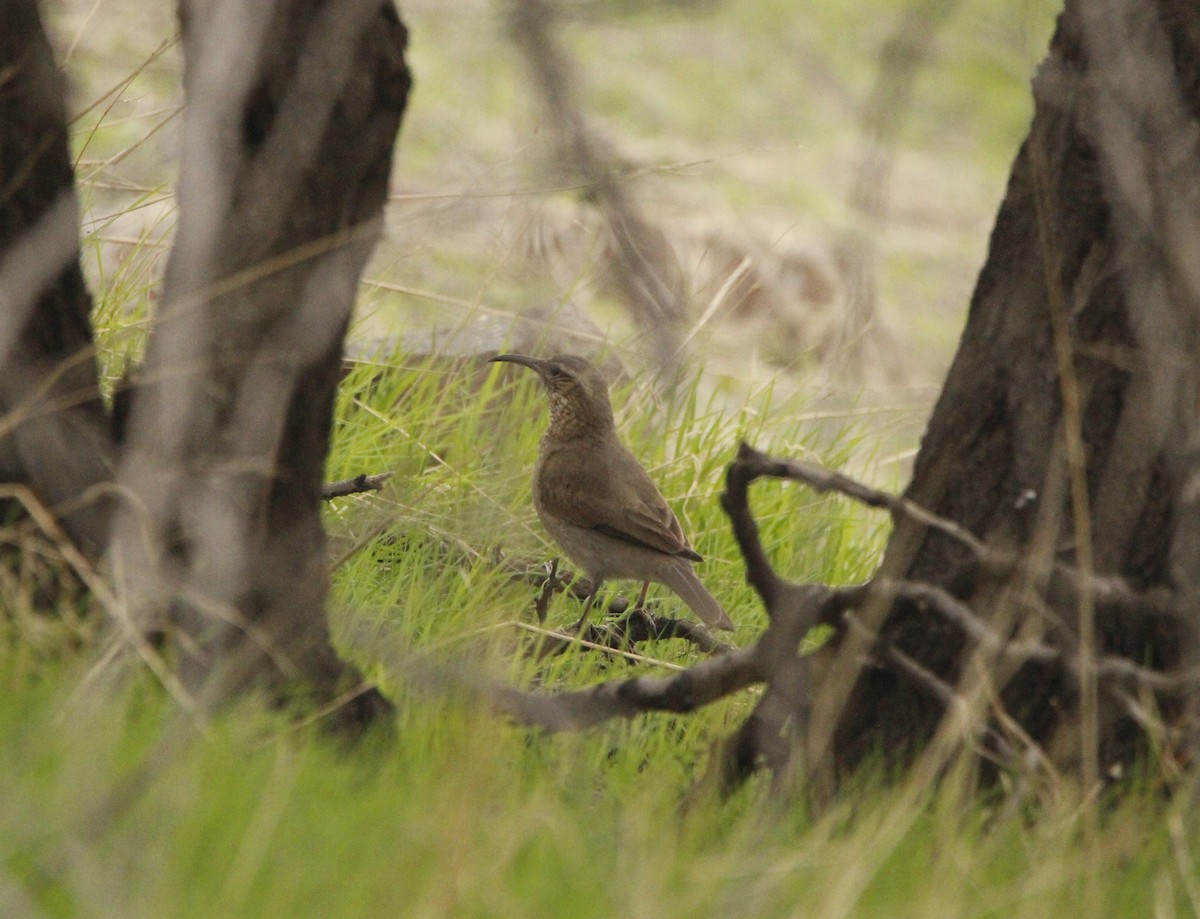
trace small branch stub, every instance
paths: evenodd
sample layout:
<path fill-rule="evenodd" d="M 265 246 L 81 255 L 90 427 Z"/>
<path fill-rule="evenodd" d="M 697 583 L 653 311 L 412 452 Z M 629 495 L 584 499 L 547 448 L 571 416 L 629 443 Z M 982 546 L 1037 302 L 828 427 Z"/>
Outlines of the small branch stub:
<path fill-rule="evenodd" d="M 341 480 L 324 484 L 322 491 L 322 499 L 327 500 L 373 491 L 381 491 L 385 483 L 393 476 L 392 471 L 373 475 L 361 474 L 351 479 Z"/>

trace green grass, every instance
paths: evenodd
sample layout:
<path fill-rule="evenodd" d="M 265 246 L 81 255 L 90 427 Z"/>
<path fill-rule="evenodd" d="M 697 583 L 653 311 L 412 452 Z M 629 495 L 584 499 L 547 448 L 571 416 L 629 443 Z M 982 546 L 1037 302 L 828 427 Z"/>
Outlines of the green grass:
<path fill-rule="evenodd" d="M 537 666 L 525 655 L 534 591 L 498 567 L 495 553 L 539 562 L 555 555 L 531 510 L 528 480 L 546 410 L 533 378 L 513 372 L 396 357 L 390 367 L 360 365 L 341 388 L 329 478 L 394 470 L 384 493 L 338 500 L 326 511 L 334 578 L 329 610 L 338 646 L 396 700 L 395 742 L 347 752 L 251 697 L 199 725 L 190 722 L 146 672 L 113 688 L 89 675 L 94 626 L 66 608 L 57 619 L 35 612 L 34 587 L 47 568 L 34 552 L 0 590 L 0 916 L 97 917 L 795 917 L 1200 917 L 1195 828 L 1185 795 L 1173 803 L 1137 791 L 1105 811 L 1098 835 L 1089 837 L 1069 778 L 1009 812 L 1004 801 L 964 797 L 954 777 L 935 787 L 865 775 L 820 815 L 756 778 L 727 802 L 711 797 L 704 780 L 714 746 L 740 723 L 756 699 L 749 691 L 689 716 L 652 715 L 574 735 L 551 736 L 515 727 L 427 674 L 463 673 L 546 692 L 695 662 L 695 652 L 675 641 L 645 646 L 649 660 L 635 666 L 580 652 Z M 875 56 L 904 4 L 828 2 L 807 7 L 771 2 L 714 4 L 706 16 L 643 17 L 566 30 L 565 43 L 583 61 L 581 97 L 644 162 L 711 160 L 655 180 L 699 210 L 838 224 L 859 104 L 873 83 Z M 404 131 L 396 176 L 408 192 L 373 271 L 454 300 L 506 307 L 531 296 L 525 279 L 507 274 L 499 224 L 526 219 L 504 189 L 542 187 L 534 111 L 497 19 L 461 4 L 406 3 L 418 86 Z M 744 379 L 703 374 L 660 400 L 637 377 L 614 390 L 620 431 L 666 493 L 704 560 L 698 572 L 738 623 L 737 643 L 752 642 L 765 624 L 717 500 L 738 441 L 847 469 L 887 488 L 902 488 L 913 415 L 903 390 L 828 408 L 818 388 L 747 372 Z M 75 126 L 85 209 L 84 260 L 96 294 L 101 371 L 109 387 L 140 353 L 170 217 L 170 170 L 151 130 L 176 103 L 172 51 L 143 71 L 111 109 L 93 111 Z M 965 0 L 941 33 L 904 133 L 901 170 L 932 155 L 954 199 L 975 197 L 971 213 L 991 214 L 1029 109 L 1025 74 L 1045 44 L 1048 4 L 1029 0 L 1011 21 L 983 0 Z M 756 483 L 751 500 L 774 564 L 791 579 L 844 584 L 870 576 L 888 532 L 882 515 L 784 482 Z M 945 361 L 961 314 L 943 308 L 974 271 L 982 236 L 945 230 L 942 212 L 896 223 L 884 237 L 883 291 L 917 341 Z M 134 69 L 170 26 L 166 9 L 85 19 L 91 2 L 50 14 L 85 33 L 68 66 L 84 104 Z M 416 299 L 365 288 L 375 311 L 396 310 Z M 557 597 L 550 625 L 574 619 L 579 605 Z M 651 592 L 663 612 L 687 615 L 671 594 Z M 428 312 L 458 321 L 466 311 L 439 301 Z"/>
<path fill-rule="evenodd" d="M 652 715 L 574 735 L 551 736 L 513 726 L 450 689 L 421 679 L 431 665 L 545 691 L 663 669 L 653 662 L 631 666 L 588 654 L 569 654 L 538 668 L 520 653 L 524 635 L 513 623 L 531 621 L 532 589 L 508 580 L 491 561 L 493 548 L 541 559 L 551 554 L 529 508 L 528 474 L 546 411 L 534 380 L 503 372 L 400 362 L 395 368 L 359 367 L 342 388 L 331 477 L 394 468 L 399 474 L 380 496 L 343 499 L 330 508 L 328 523 L 338 560 L 332 606 L 344 651 L 378 677 L 398 706 L 394 744 L 348 752 L 249 698 L 199 727 L 189 723 L 147 674 L 105 692 L 84 681 L 88 655 L 70 649 L 32 661 L 12 628 L 0 666 L 0 903 L 4 915 L 83 917 L 502 917 L 907 916 L 934 917 L 1153 916 L 1194 914 L 1194 866 L 1187 841 L 1199 836 L 1186 824 L 1173 841 L 1169 828 L 1185 810 L 1136 794 L 1106 814 L 1100 837 L 1086 845 L 1070 784 L 1045 792 L 1036 811 L 962 798 L 953 779 L 937 788 L 863 778 L 831 809 L 814 818 L 800 800 L 773 797 L 762 777 L 725 802 L 710 795 L 703 779 L 714 745 L 741 721 L 755 698 L 747 692 L 689 716 Z M 636 387 L 617 390 L 619 426 L 672 500 L 706 560 L 701 574 L 739 622 L 738 642 L 750 642 L 764 625 L 717 502 L 723 468 L 739 438 L 837 466 L 859 446 L 861 430 L 844 425 L 815 437 L 798 404 L 764 402 L 733 415 L 710 408 L 693 382 L 670 405 L 656 406 Z M 760 483 L 752 500 L 777 566 L 796 579 L 851 581 L 868 574 L 885 536 L 875 516 L 792 485 Z M 674 642 L 646 649 L 660 660 L 688 664 L 695 654 Z M 551 615 L 558 622 L 578 612 L 560 597 Z"/>
<path fill-rule="evenodd" d="M 337 538 L 339 597 L 357 611 L 384 607 L 373 619 L 379 627 L 426 639 L 513 618 L 512 604 L 530 600 L 532 587 L 509 583 L 492 562 L 496 549 L 511 557 L 541 561 L 558 554 L 536 522 L 529 495 L 531 470 L 546 412 L 543 395 L 532 376 L 446 361 L 382 371 L 363 364 L 343 385 L 337 443 L 329 471 L 332 478 L 385 469 L 398 472 L 383 495 L 333 507 L 331 524 Z M 702 397 L 700 384 L 692 383 L 671 406 L 647 397 L 645 387 L 635 387 L 637 400 L 621 403 L 630 389 L 616 389 L 618 419 L 626 437 L 673 504 L 690 539 L 706 560 L 699 569 L 707 582 L 722 585 L 718 594 L 748 637 L 763 627 L 762 611 L 745 581 L 740 559 L 718 500 L 726 467 L 742 439 L 794 455 L 815 455 L 831 465 L 843 466 L 861 444 L 861 434 L 848 427 L 830 436 L 800 420 L 804 403 L 768 405 L 769 394 L 739 413 L 730 413 L 717 396 Z M 881 522 L 834 498 L 816 498 L 796 488 L 768 482 L 755 489 L 755 506 L 775 561 L 792 578 L 840 582 L 866 576 L 881 544 Z M 396 617 L 394 609 L 438 609 L 437 616 Z M 559 618 L 572 618 L 578 612 L 564 601 L 554 606 Z M 665 592 L 661 603 L 673 612 L 681 607 Z"/>
<path fill-rule="evenodd" d="M 62 679 L 14 685 L 4 670 L 7 692 L 0 710 L 0 849 L 5 915 L 171 917 L 569 916 L 573 917 L 828 916 L 998 917 L 1191 915 L 1195 867 L 1185 846 L 1172 842 L 1166 825 L 1178 814 L 1161 803 L 1136 798 L 1109 815 L 1094 851 L 1080 846 L 1078 822 L 1068 807 L 1042 814 L 1036 822 L 999 816 L 982 804 L 960 808 L 948 792 L 917 799 L 867 784 L 819 819 L 770 797 L 759 783 L 726 804 L 687 795 L 714 719 L 651 718 L 578 737 L 541 737 L 442 699 L 410 696 L 401 703 L 395 748 L 348 757 L 307 734 L 284 734 L 278 718 L 245 703 L 215 721 L 205 738 L 176 739 L 157 757 L 145 790 L 117 816 L 96 813 L 146 761 L 174 717 L 160 693 L 144 682 L 102 705 L 62 697 Z"/>

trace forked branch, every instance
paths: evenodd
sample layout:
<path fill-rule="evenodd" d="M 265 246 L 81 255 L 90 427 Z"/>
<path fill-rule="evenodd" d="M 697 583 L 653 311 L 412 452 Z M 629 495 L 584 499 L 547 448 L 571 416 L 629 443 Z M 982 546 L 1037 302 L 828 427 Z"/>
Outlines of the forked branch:
<path fill-rule="evenodd" d="M 958 525 L 904 498 L 874 489 L 839 473 L 797 461 L 772 458 L 744 444 L 727 472 L 727 488 L 721 499 L 746 564 L 748 582 L 760 595 L 769 618 L 767 629 L 752 647 L 715 657 L 667 678 L 642 677 L 608 682 L 580 692 L 537 694 L 504 688 L 493 693 L 493 705 L 521 723 L 553 730 L 580 730 L 613 718 L 653 711 L 689 712 L 755 684 L 767 684 L 747 722 L 724 744 L 714 764 L 719 787 L 729 792 L 763 766 L 778 774 L 790 772 L 806 732 L 809 713 L 817 688 L 808 659 L 800 653 L 799 643 L 814 625 L 825 623 L 840 631 L 864 628 L 850 611 L 871 600 L 890 604 L 899 599 L 923 605 L 960 629 L 971 645 L 1009 666 L 1033 663 L 1058 665 L 1069 675 L 1078 671 L 1077 647 L 1070 634 L 1061 637 L 1062 645 L 1043 640 L 1011 639 L 997 631 L 967 603 L 934 584 L 880 578 L 861 585 L 840 588 L 788 582 L 770 564 L 749 504 L 749 484 L 764 476 L 799 481 L 819 491 L 835 491 L 866 504 L 912 518 L 963 543 L 986 571 L 1016 571 L 1027 562 L 1015 553 L 994 549 Z M 1157 671 L 1120 656 L 1106 655 L 1095 661 L 1101 688 L 1118 699 L 1133 700 L 1149 691 L 1170 695 L 1190 691 L 1200 683 L 1200 673 Z M 971 711 L 961 689 L 885 639 L 871 635 L 870 662 L 899 672 L 950 711 Z M 1102 609 L 1140 612 L 1173 617 L 1177 615 L 1172 599 L 1161 592 L 1140 593 L 1117 578 L 1103 577 L 1090 583 Z M 999 709 L 997 725 L 982 722 L 974 727 L 975 753 L 1002 767 L 1021 771 L 1024 754 L 1030 740 L 1005 729 L 1010 719 Z M 1054 567 L 1047 592 L 1060 599 L 1078 589 L 1083 580 L 1077 571 L 1061 564 Z M 1145 722 L 1145 729 L 1161 732 L 1162 724 Z"/>

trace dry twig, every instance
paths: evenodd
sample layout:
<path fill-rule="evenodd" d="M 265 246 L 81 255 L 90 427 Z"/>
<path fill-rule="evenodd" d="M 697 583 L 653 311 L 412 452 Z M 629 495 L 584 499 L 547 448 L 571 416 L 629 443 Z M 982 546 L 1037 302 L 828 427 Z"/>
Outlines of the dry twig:
<path fill-rule="evenodd" d="M 322 499 L 327 500 L 372 491 L 380 491 L 385 483 L 394 475 L 391 471 L 373 475 L 361 474 L 351 479 L 342 480 L 326 483 L 322 489 Z"/>

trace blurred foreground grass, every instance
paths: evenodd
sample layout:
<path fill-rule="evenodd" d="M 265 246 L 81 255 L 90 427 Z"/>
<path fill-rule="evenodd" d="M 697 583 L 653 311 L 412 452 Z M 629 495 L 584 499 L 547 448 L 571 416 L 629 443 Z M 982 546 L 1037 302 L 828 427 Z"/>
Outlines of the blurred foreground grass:
<path fill-rule="evenodd" d="M 749 691 L 690 716 L 653 715 L 575 735 L 551 736 L 512 726 L 454 690 L 453 678 L 429 685 L 430 667 L 549 692 L 691 662 L 695 654 L 677 642 L 645 647 L 652 659 L 635 666 L 580 652 L 538 666 L 522 653 L 528 642 L 515 623 L 532 621 L 533 587 L 510 580 L 492 561 L 491 549 L 542 559 L 550 554 L 529 507 L 527 476 L 545 414 L 534 381 L 483 369 L 400 363 L 387 369 L 362 365 L 349 376 L 341 396 L 331 477 L 388 467 L 399 473 L 383 494 L 341 499 L 328 510 L 336 562 L 332 617 L 343 651 L 379 679 L 398 706 L 392 745 L 373 737 L 351 754 L 250 698 L 201 725 L 187 720 L 146 673 L 117 686 L 84 681 L 91 658 L 66 642 L 34 659 L 16 623 L 6 621 L 0 676 L 0 915 L 83 917 L 557 917 L 844 916 L 997 917 L 1194 915 L 1196 877 L 1183 805 L 1135 794 L 1106 814 L 1098 838 L 1084 844 L 1076 791 L 1066 779 L 1023 808 L 963 795 L 953 772 L 936 788 L 863 777 L 832 808 L 814 819 L 801 801 L 774 797 L 761 777 L 726 802 L 711 797 L 702 778 L 715 744 L 733 730 L 754 703 Z M 813 432 L 800 404 L 762 401 L 737 415 L 710 412 L 687 386 L 674 405 L 654 406 L 633 385 L 617 390 L 619 425 L 673 502 L 706 560 L 700 573 L 739 624 L 738 643 L 751 641 L 764 624 L 717 504 L 722 469 L 738 439 L 835 465 L 862 435 L 859 421 Z M 753 489 L 753 505 L 778 568 L 797 579 L 849 582 L 869 574 L 885 534 L 877 517 L 835 498 L 816 498 L 797 487 L 765 483 Z M 559 596 L 550 610 L 552 625 L 574 617 L 578 608 Z M 671 595 L 653 591 L 665 612 L 686 614 Z"/>

